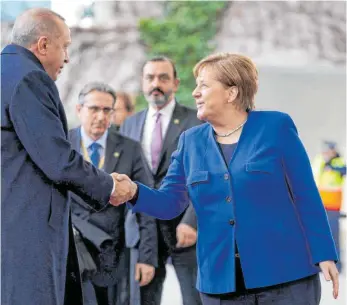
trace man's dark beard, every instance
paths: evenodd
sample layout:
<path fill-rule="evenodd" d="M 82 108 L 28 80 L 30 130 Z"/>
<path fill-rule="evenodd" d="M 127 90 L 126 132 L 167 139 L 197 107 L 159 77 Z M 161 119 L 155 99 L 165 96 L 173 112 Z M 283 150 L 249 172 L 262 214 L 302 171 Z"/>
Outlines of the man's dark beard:
<path fill-rule="evenodd" d="M 149 93 L 150 96 L 154 91 L 158 91 L 159 92 L 163 95 L 165 96 L 165 94 L 160 88 L 156 87 L 157 88 L 152 89 Z"/>

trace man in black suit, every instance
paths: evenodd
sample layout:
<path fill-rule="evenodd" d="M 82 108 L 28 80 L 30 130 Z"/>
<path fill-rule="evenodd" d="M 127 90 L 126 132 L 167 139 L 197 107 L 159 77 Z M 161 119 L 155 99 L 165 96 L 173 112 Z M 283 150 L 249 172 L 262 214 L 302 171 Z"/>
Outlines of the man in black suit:
<path fill-rule="evenodd" d="M 147 109 L 126 119 L 120 130 L 121 133 L 141 143 L 148 164 L 152 171 L 154 182 L 154 187 L 158 189 L 169 167 L 171 154 L 176 150 L 179 137 L 183 131 L 201 123 L 196 116 L 196 111 L 179 104 L 174 97 L 179 85 L 179 81 L 174 64 L 168 57 L 157 57 L 147 61 L 143 68 L 142 85 L 144 95 L 149 105 Z M 170 255 L 180 284 L 184 305 L 197 305 L 201 304 L 198 292 L 195 287 L 197 271 L 195 241 L 196 243 L 196 220 L 194 211 L 191 204 L 188 209 L 180 216 L 172 220 L 157 220 L 158 230 L 159 264 L 152 282 L 148 285 L 141 288 L 141 305 L 160 305 L 163 284 L 166 274 L 165 264 Z"/>
<path fill-rule="evenodd" d="M 88 279 L 84 278 L 84 296 L 87 304 L 109 305 L 118 304 L 127 304 L 125 287 L 118 284 L 124 283 L 123 279 L 128 279 L 129 270 L 125 245 L 124 225 L 125 217 L 125 207 L 106 206 L 102 211 L 96 212 L 86 202 L 76 195 L 72 194 L 73 225 L 85 244 L 97 267 L 97 272 Z M 102 83 L 89 83 L 82 89 L 76 109 L 81 123 L 80 127 L 73 129 L 68 133 L 73 148 L 80 152 L 85 159 L 106 172 L 114 172 L 127 174 L 135 180 L 140 181 L 148 185 L 152 185 L 152 178 L 143 156 L 140 144 L 109 129 L 111 118 L 116 97 L 115 93 L 111 87 Z M 146 285 L 152 280 L 157 262 L 157 233 L 155 220 L 149 216 L 136 214 L 137 220 L 140 225 L 139 239 L 136 245 L 139 249 L 138 270 L 141 276 L 141 284 Z"/>

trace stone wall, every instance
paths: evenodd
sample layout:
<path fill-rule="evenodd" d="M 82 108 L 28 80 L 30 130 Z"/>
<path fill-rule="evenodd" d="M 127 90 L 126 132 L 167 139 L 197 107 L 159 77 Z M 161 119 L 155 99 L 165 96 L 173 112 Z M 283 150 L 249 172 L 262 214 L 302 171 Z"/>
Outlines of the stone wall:
<path fill-rule="evenodd" d="M 342 1 L 260 1 L 254 2 L 248 1 L 230 2 L 221 23 L 220 30 L 216 38 L 217 44 L 217 50 L 224 51 L 239 52 L 251 56 L 258 64 L 270 66 L 281 66 L 300 67 L 309 65 L 318 66 L 346 66 L 346 3 Z"/>
<path fill-rule="evenodd" d="M 259 107 L 287 111 L 296 119 L 311 156 L 318 151 L 320 139 L 329 137 L 339 142 L 340 146 L 345 147 L 346 101 L 345 75 L 346 61 L 346 3 L 327 1 L 278 1 L 240 2 L 229 2 L 222 16 L 215 42 L 218 51 L 229 51 L 242 53 L 251 56 L 259 66 L 260 74 L 260 89 L 257 100 Z M 132 1 L 112 2 L 96 2 L 94 28 L 72 28 L 71 33 L 73 41 L 70 52 L 70 64 L 66 66 L 57 84 L 72 127 L 77 122 L 74 112 L 74 107 L 79 92 L 85 83 L 96 80 L 107 82 L 117 90 L 124 90 L 134 94 L 140 92 L 140 77 L 142 64 L 145 59 L 145 47 L 141 41 L 137 27 L 138 19 L 145 17 L 160 17 L 164 11 L 163 2 Z M 2 23 L 2 46 L 6 44 L 11 25 Z"/>
<path fill-rule="evenodd" d="M 134 94 L 140 91 L 140 73 L 142 65 L 145 59 L 145 48 L 140 39 L 137 25 L 140 18 L 153 17 L 161 17 L 163 7 L 161 2 L 149 1 L 122 1 L 118 2 L 100 1 L 96 1 L 94 11 L 95 11 L 94 26 L 91 28 L 71 27 L 72 44 L 69 50 L 70 59 L 70 63 L 66 65 L 57 82 L 61 98 L 67 110 L 68 119 L 73 122 L 77 119 L 74 114 L 74 107 L 77 100 L 78 93 L 85 84 L 92 81 L 102 81 L 111 85 L 117 90 L 122 90 Z M 1 32 L 1 48 L 8 43 L 12 24 L 2 23 Z"/>
<path fill-rule="evenodd" d="M 247 54 L 253 58 L 258 65 L 283 67 L 328 66 L 346 66 L 346 2 L 318 1 L 287 2 L 281 1 L 264 1 L 254 2 L 237 1 L 230 2 L 222 16 L 219 31 L 215 41 L 217 51 L 229 51 Z M 120 89 L 135 93 L 140 90 L 140 70 L 145 57 L 145 47 L 140 40 L 137 24 L 139 19 L 145 17 L 161 17 L 163 10 L 163 3 L 152 1 L 125 1 L 115 2 L 101 1 L 95 3 L 94 27 L 86 29 L 74 27 L 71 31 L 73 41 L 70 51 L 70 64 L 66 67 L 57 83 L 61 93 L 62 100 L 67 104 L 73 103 L 81 87 L 88 81 L 99 80 L 109 83 L 118 90 Z M 8 42 L 7 38 L 11 25 L 2 23 L 2 46 Z"/>

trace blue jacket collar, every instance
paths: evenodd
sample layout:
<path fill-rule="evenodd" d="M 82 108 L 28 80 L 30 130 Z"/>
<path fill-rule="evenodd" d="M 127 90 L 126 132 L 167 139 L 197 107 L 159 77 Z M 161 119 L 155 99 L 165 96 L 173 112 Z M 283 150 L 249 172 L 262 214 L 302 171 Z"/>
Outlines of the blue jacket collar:
<path fill-rule="evenodd" d="M 9 44 L 2 50 L 1 54 L 19 54 L 27 58 L 32 61 L 40 68 L 45 71 L 44 67 L 43 66 L 37 57 L 29 50 L 21 46 L 14 44 Z"/>

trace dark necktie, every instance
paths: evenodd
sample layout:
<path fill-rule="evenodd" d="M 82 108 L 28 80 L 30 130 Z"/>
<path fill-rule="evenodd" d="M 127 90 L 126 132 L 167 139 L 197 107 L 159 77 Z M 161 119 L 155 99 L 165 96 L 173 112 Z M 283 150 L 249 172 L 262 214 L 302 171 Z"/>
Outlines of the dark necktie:
<path fill-rule="evenodd" d="M 92 164 L 96 167 L 98 167 L 100 160 L 99 148 L 102 146 L 98 143 L 94 142 L 89 147 L 91 151 L 90 159 L 91 159 Z"/>

